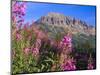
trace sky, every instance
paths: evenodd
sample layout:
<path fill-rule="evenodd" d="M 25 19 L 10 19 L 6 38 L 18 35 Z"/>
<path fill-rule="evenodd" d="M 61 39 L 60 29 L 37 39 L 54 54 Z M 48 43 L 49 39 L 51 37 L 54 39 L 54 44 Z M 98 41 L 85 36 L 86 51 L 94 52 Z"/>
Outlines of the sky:
<path fill-rule="evenodd" d="M 47 3 L 41 3 L 31 2 L 27 2 L 26 5 L 26 14 L 24 18 L 25 18 L 25 22 L 32 22 L 37 20 L 42 16 L 46 15 L 50 12 L 55 12 L 63 14 L 63 15 L 73 17 L 79 20 L 85 21 L 86 23 L 90 25 L 95 26 L 96 18 L 95 13 L 96 15 L 96 7 L 94 6 L 88 6 L 84 5 L 86 6 L 78 5 L 65 4 L 61 4 Z"/>

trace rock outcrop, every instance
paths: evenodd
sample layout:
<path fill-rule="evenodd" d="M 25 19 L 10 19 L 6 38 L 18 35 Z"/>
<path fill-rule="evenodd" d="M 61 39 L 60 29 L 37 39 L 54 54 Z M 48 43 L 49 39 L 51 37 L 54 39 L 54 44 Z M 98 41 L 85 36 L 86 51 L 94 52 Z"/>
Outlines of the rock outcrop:
<path fill-rule="evenodd" d="M 72 18 L 68 16 L 63 15 L 63 14 L 51 12 L 52 13 L 48 13 L 46 16 L 42 16 L 39 20 L 36 21 L 37 24 L 45 24 L 50 26 L 63 27 L 63 28 L 68 30 L 74 34 L 76 33 L 80 33 L 79 32 L 83 34 L 90 35 L 95 35 L 95 27 L 93 27 L 89 25 L 85 22 L 80 20 L 78 20 L 74 18 Z"/>

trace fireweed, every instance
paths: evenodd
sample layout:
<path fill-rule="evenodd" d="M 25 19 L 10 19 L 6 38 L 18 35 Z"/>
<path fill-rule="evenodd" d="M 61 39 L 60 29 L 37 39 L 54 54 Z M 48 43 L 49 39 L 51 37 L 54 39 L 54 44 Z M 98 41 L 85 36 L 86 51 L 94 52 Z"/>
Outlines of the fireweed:
<path fill-rule="evenodd" d="M 90 56 L 88 60 L 88 64 L 87 69 L 91 70 L 92 69 L 94 68 L 93 64 L 93 60 L 91 56 L 91 53 Z"/>
<path fill-rule="evenodd" d="M 36 41 L 34 47 L 33 49 L 32 47 L 32 52 L 33 56 L 37 56 L 39 54 L 39 50 L 41 46 L 41 40 L 40 39 L 36 39 Z"/>
<path fill-rule="evenodd" d="M 72 40 L 70 35 L 68 34 L 65 36 L 64 37 L 61 41 L 60 44 L 61 49 L 62 48 L 60 59 L 60 63 L 61 67 L 60 65 L 61 69 L 61 70 L 65 71 L 66 70 L 76 70 L 75 62 L 76 61 L 69 56 L 71 55 L 69 55 L 72 49 Z"/>
<path fill-rule="evenodd" d="M 12 4 L 12 21 L 17 23 L 15 24 L 19 27 L 21 27 L 24 22 L 24 18 L 22 17 L 26 14 L 25 13 L 26 6 L 24 2 L 20 3 L 16 2 L 18 1 L 13 1 Z"/>
<path fill-rule="evenodd" d="M 61 64 L 61 69 L 64 71 L 76 70 L 75 62 L 73 58 L 71 58 L 67 59 L 69 58 L 65 59 L 64 60 L 63 64 Z"/>
<path fill-rule="evenodd" d="M 72 46 L 72 40 L 70 35 L 66 35 L 68 36 L 63 36 L 65 37 L 61 40 L 60 45 L 61 48 L 66 48 L 66 50 L 69 49 L 67 50 L 71 50 Z"/>
<path fill-rule="evenodd" d="M 30 73 L 35 72 L 52 71 L 72 71 L 78 69 L 77 67 L 75 58 L 72 55 L 71 57 L 72 47 L 72 36 L 69 34 L 65 35 L 63 38 L 57 39 L 58 42 L 56 44 L 56 40 L 52 39 L 49 38 L 47 33 L 41 30 L 38 26 L 34 25 L 33 26 L 32 28 L 29 24 L 29 23 L 24 24 L 24 19 L 23 17 L 25 16 L 26 4 L 22 2 L 21 3 L 14 1 L 13 0 L 12 7 L 12 41 L 13 45 L 12 43 L 13 61 L 14 61 L 12 65 L 13 69 L 13 74 L 20 73 L 25 73 L 23 72 Z M 93 60 L 91 56 L 90 57 L 88 60 L 87 67 L 85 68 L 89 69 L 94 69 Z M 38 61 L 34 59 L 39 59 Z M 49 41 L 49 42 L 46 41 L 50 40 Z M 28 61 L 27 62 L 27 63 L 24 62 Z M 60 39 L 60 43 L 59 41 Z M 54 57 L 55 55 L 55 59 Z M 51 65 L 51 69 L 50 67 Z M 53 52 L 54 51 L 56 52 Z M 61 53 L 58 53 L 59 52 Z M 41 64 L 38 64 L 39 63 Z M 56 70 L 57 69 L 59 70 Z"/>
<path fill-rule="evenodd" d="M 29 54 L 30 50 L 30 48 L 24 48 L 24 52 L 27 56 Z"/>
<path fill-rule="evenodd" d="M 18 32 L 16 32 L 16 40 L 21 40 L 22 39 L 22 35 Z"/>

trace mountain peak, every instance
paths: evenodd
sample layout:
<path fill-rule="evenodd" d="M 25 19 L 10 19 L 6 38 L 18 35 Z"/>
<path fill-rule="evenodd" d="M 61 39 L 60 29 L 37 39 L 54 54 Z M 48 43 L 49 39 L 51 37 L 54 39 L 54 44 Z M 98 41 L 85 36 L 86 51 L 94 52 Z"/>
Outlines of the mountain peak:
<path fill-rule="evenodd" d="M 78 33 L 79 32 L 84 34 L 88 34 L 91 35 L 89 34 L 95 35 L 95 28 L 90 26 L 85 22 L 81 20 L 78 20 L 74 18 L 72 18 L 68 16 L 66 16 L 62 14 L 54 12 L 51 12 L 46 15 L 41 17 L 40 19 L 35 22 L 38 24 L 43 24 L 48 26 L 52 26 L 61 27 L 65 29 L 66 30 L 67 29 L 74 33 Z"/>
<path fill-rule="evenodd" d="M 63 16 L 64 18 L 64 15 L 56 12 L 51 12 L 46 15 L 48 16 L 53 16 L 51 17 L 60 16 L 60 17 Z"/>
<path fill-rule="evenodd" d="M 61 13 L 55 12 L 50 12 L 45 16 L 54 17 L 59 17 L 57 18 L 62 17 L 66 17 L 70 19 L 74 19 L 69 16 L 66 16 Z"/>

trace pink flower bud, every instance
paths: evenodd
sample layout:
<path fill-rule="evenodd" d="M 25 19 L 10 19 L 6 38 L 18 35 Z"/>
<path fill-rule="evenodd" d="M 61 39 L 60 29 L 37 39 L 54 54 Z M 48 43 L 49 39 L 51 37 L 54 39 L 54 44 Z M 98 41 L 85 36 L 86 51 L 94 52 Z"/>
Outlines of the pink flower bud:
<path fill-rule="evenodd" d="M 17 32 L 16 35 L 16 40 L 21 40 L 22 39 L 22 35 L 21 34 Z"/>
<path fill-rule="evenodd" d="M 27 56 L 30 50 L 30 48 L 24 48 L 24 52 Z"/>
<path fill-rule="evenodd" d="M 35 56 L 39 54 L 39 49 L 37 48 L 33 48 L 32 50 L 32 54 Z"/>

